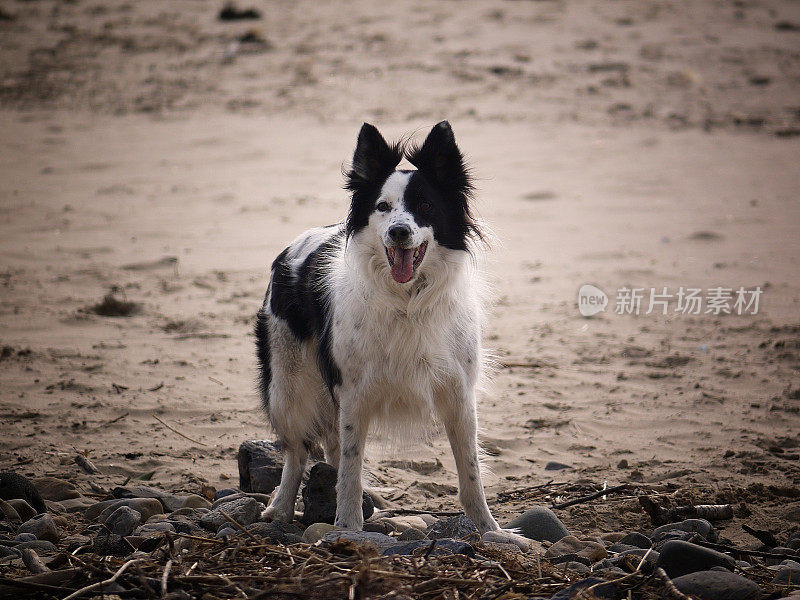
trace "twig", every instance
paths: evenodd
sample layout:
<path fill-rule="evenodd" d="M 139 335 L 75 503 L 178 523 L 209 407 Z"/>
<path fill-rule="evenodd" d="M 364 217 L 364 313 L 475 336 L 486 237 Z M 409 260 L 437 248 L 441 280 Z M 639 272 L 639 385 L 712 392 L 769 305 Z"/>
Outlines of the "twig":
<path fill-rule="evenodd" d="M 162 381 L 157 385 L 151 388 L 148 388 L 147 391 L 153 392 L 158 390 L 164 387 L 164 382 Z"/>
<path fill-rule="evenodd" d="M 151 415 L 163 425 L 175 433 L 184 438 L 195 443 L 199 444 L 203 446 L 207 446 L 208 445 L 198 440 L 196 440 L 186 435 L 174 428 L 154 414 Z"/>
<path fill-rule="evenodd" d="M 166 564 L 161 580 L 161 593 L 162 597 L 167 596 L 167 589 L 168 579 L 169 573 L 173 563 L 172 559 L 169 559 Z"/>
<path fill-rule="evenodd" d="M 629 483 L 624 483 L 619 485 L 608 488 L 592 494 L 575 499 L 570 501 L 552 505 L 552 509 L 561 509 L 593 500 L 599 497 L 625 489 L 629 487 Z"/>
<path fill-rule="evenodd" d="M 75 462 L 88 474 L 97 474 L 101 471 L 87 458 L 82 454 L 78 453 L 75 457 Z"/>
<path fill-rule="evenodd" d="M 108 425 L 115 423 L 123 419 L 128 416 L 129 416 L 129 412 L 127 412 L 111 420 L 106 423 Z"/>
<path fill-rule="evenodd" d="M 499 361 L 499 366 L 503 368 L 512 368 L 516 367 L 523 368 L 542 368 L 549 367 L 554 368 L 557 366 L 555 365 L 538 361 L 532 361 L 528 362 L 520 361 Z"/>
<path fill-rule="evenodd" d="M 125 390 L 128 390 L 129 388 L 128 386 L 120 385 L 112 382 L 112 386 L 117 393 L 120 394 Z"/>
<path fill-rule="evenodd" d="M 64 600 L 72 600 L 88 592 L 110 584 L 115 582 L 129 567 L 142 561 L 144 559 L 134 559 L 126 562 L 109 578 L 103 581 L 92 584 L 83 588 L 79 589 L 63 599 Z"/>
<path fill-rule="evenodd" d="M 230 522 L 236 527 L 243 533 L 253 540 L 260 541 L 259 538 L 252 533 L 222 510 L 220 510 L 220 514 L 228 521 Z"/>

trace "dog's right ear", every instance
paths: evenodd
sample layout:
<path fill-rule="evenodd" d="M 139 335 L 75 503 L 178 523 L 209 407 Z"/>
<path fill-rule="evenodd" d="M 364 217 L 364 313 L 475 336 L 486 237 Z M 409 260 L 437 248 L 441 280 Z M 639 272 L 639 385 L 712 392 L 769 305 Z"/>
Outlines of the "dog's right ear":
<path fill-rule="evenodd" d="M 361 128 L 353 158 L 351 169 L 346 175 L 346 188 L 353 191 L 366 185 L 373 185 L 383 182 L 391 173 L 399 163 L 402 157 L 402 152 L 398 145 L 390 146 L 381 135 L 377 128 L 370 124 L 364 123 Z"/>

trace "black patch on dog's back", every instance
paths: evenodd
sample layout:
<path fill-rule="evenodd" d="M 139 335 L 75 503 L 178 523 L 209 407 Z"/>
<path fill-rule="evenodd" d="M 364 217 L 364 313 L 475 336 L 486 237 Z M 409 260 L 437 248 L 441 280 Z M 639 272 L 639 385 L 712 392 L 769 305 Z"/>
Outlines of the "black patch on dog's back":
<path fill-rule="evenodd" d="M 270 309 L 273 314 L 285 321 L 299 343 L 316 336 L 318 342 L 317 361 L 322 377 L 332 396 L 334 387 L 341 384 L 341 373 L 334 361 L 331 352 L 330 308 L 325 295 L 328 291 L 325 281 L 327 265 L 331 255 L 341 244 L 344 235 L 343 231 L 338 231 L 310 252 L 294 274 L 289 257 L 289 247 L 277 257 L 272 266 Z M 268 333 L 263 339 L 268 347 Z M 264 380 L 264 370 L 262 362 L 262 385 Z M 259 361 L 261 361 L 261 352 L 259 344 Z M 269 359 L 269 349 L 265 353 Z M 257 335 L 259 326 L 257 321 Z"/>

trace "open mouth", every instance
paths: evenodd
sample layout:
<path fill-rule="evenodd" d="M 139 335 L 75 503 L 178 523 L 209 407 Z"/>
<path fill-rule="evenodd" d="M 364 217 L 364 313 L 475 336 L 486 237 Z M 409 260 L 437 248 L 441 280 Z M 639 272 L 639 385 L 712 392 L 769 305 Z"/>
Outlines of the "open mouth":
<path fill-rule="evenodd" d="M 413 277 L 414 273 L 423 260 L 427 248 L 428 242 L 423 242 L 420 246 L 409 248 L 402 248 L 398 246 L 385 247 L 386 253 L 391 269 L 392 276 L 394 280 L 400 283 L 406 283 Z"/>

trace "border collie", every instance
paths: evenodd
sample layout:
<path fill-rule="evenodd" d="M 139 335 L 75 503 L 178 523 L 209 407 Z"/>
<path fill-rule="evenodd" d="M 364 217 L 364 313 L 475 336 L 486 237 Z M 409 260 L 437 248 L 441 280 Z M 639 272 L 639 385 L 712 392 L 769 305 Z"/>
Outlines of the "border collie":
<path fill-rule="evenodd" d="M 293 241 L 272 263 L 271 280 L 255 328 L 263 407 L 285 453 L 281 484 L 261 519 L 291 521 L 309 450 L 321 444 L 328 462 L 338 469 L 336 526 L 357 531 L 363 527 L 361 471 L 365 444 L 371 422 L 401 422 L 432 409 L 445 426 L 457 466 L 460 498 L 464 511 L 487 540 L 510 541 L 526 548 L 529 541 L 510 530 L 501 530 L 488 508 L 481 480 L 476 424 L 476 388 L 482 373 L 481 327 L 482 308 L 470 244 L 482 235 L 468 205 L 473 191 L 469 174 L 448 121 L 435 125 L 421 146 L 389 145 L 373 125 L 363 124 L 345 186 L 353 195 L 346 222 L 309 230 Z M 404 156 L 418 170 L 396 170 Z"/>

